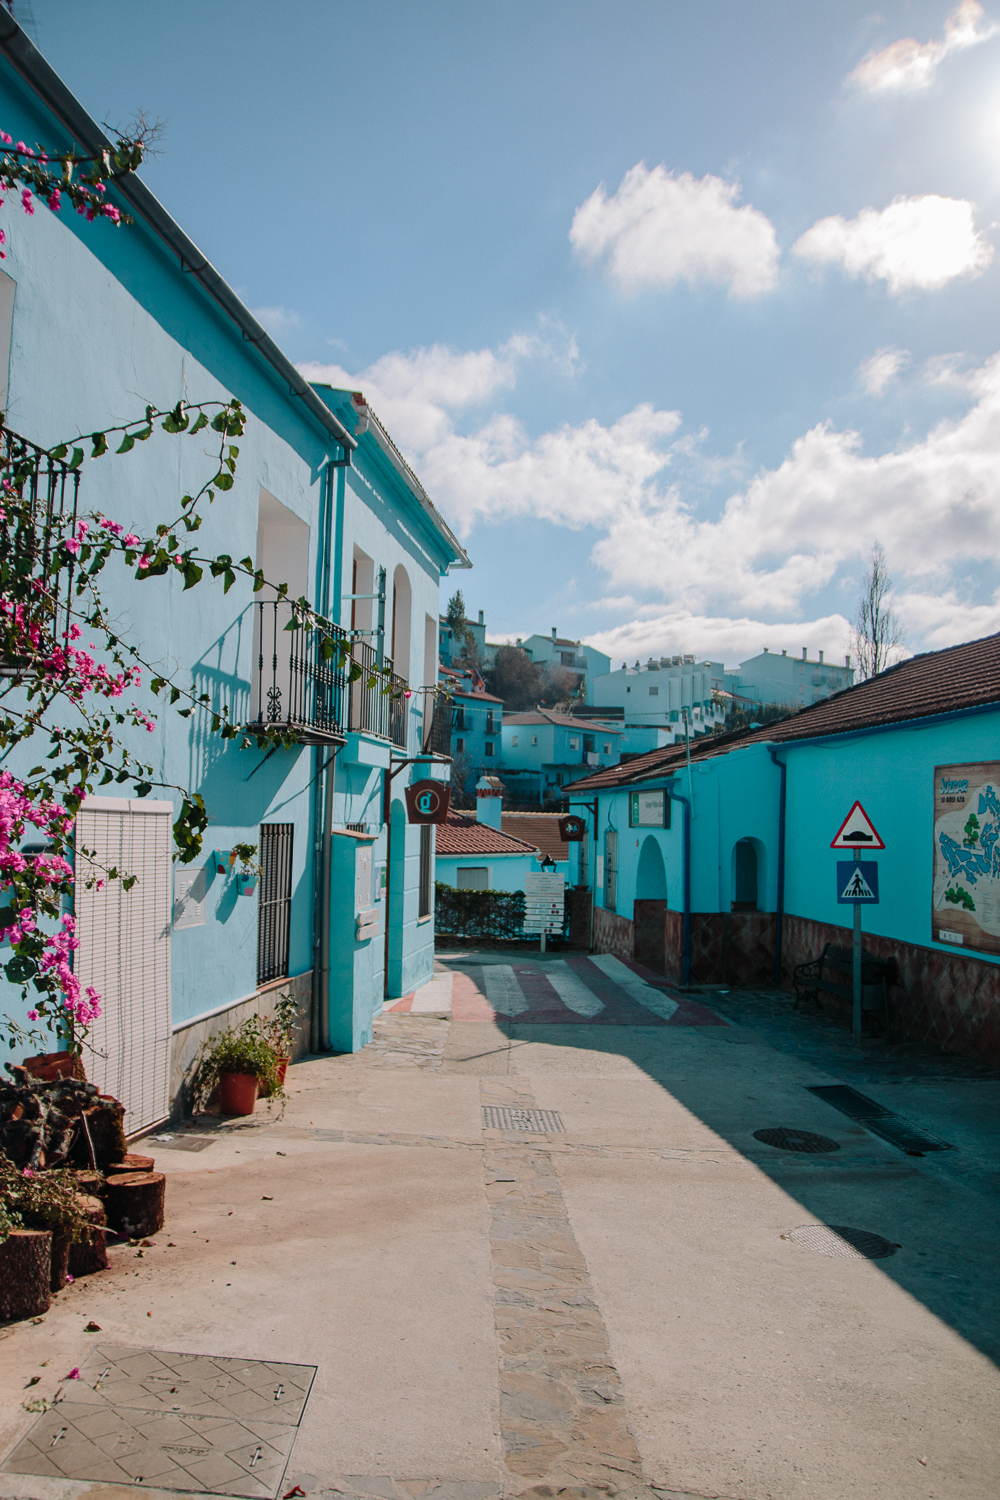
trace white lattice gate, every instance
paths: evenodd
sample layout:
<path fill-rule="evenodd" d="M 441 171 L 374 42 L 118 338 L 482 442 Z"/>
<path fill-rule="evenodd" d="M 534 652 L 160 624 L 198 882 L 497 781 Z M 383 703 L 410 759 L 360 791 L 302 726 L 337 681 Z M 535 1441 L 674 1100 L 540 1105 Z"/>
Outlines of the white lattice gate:
<path fill-rule="evenodd" d="M 103 995 L 102 1014 L 89 1033 L 93 1052 L 84 1055 L 88 1078 L 126 1105 L 125 1130 L 130 1134 L 168 1116 L 171 1037 L 170 969 L 171 802 L 90 797 L 85 801 L 77 817 L 77 848 L 93 851 L 93 861 L 78 853 L 76 897 L 77 936 L 76 971 L 83 986 L 91 985 Z M 130 891 L 124 891 L 119 880 L 106 881 L 102 890 L 86 889 L 86 879 L 112 867 L 137 879 Z"/>

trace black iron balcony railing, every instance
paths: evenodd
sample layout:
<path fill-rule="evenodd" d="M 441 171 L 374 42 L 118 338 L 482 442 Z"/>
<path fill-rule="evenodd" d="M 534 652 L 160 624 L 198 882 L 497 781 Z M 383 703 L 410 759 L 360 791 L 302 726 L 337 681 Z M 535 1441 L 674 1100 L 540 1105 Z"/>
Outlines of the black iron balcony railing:
<path fill-rule="evenodd" d="M 450 757 L 452 753 L 453 706 L 445 700 L 437 698 L 428 701 L 425 712 L 424 739 L 421 748 L 424 753 L 432 753 Z"/>
<path fill-rule="evenodd" d="M 80 472 L 53 458 L 43 449 L 6 428 L 0 415 L 0 470 L 11 483 L 0 507 L 0 556 L 3 574 L 23 580 L 34 576 L 43 586 L 45 596 L 55 601 L 55 616 L 50 623 L 52 634 L 58 636 L 69 627 L 75 570 L 73 563 L 61 570 L 53 588 L 51 572 L 58 543 L 74 535 L 77 513 Z M 30 663 L 0 648 L 0 677 L 19 677 L 30 671 Z"/>
<path fill-rule="evenodd" d="M 344 691 L 347 678 L 344 655 L 350 640 L 344 631 L 328 621 L 318 621 L 310 631 L 302 627 L 290 631 L 285 629 L 292 617 L 292 607 L 282 600 L 258 601 L 254 621 L 256 670 L 251 703 L 255 716 L 248 727 L 282 731 L 300 743 L 317 744 L 343 741 Z"/>
<path fill-rule="evenodd" d="M 392 661 L 383 657 L 381 672 L 376 674 L 377 651 L 365 641 L 355 640 L 351 650 L 351 674 L 356 666 L 361 668 L 360 676 L 349 685 L 349 705 L 347 726 L 350 730 L 364 732 L 390 740 L 396 747 L 407 748 L 408 714 L 408 700 L 404 695 L 407 687 L 406 680 L 392 672 Z"/>

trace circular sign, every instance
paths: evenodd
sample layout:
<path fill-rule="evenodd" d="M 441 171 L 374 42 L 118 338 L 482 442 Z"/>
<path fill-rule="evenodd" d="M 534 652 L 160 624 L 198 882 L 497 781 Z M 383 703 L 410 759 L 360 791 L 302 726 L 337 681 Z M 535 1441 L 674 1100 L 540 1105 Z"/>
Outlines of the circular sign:
<path fill-rule="evenodd" d="M 405 788 L 408 819 L 411 824 L 438 824 L 445 821 L 449 809 L 451 790 L 449 786 L 433 780 L 427 779 L 415 783 Z"/>

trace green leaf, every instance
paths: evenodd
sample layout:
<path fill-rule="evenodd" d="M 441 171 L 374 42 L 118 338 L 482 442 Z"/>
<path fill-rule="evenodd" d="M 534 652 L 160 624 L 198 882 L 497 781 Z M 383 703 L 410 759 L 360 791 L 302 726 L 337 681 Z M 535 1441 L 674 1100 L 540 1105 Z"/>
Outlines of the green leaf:
<path fill-rule="evenodd" d="M 92 442 L 93 446 L 91 458 L 95 458 L 104 455 L 108 450 L 106 434 L 102 432 L 97 432 L 92 434 Z"/>
<path fill-rule="evenodd" d="M 199 415 L 196 420 L 190 428 L 191 436 L 208 426 L 209 418 L 203 410 Z"/>
<path fill-rule="evenodd" d="M 265 578 L 262 570 L 258 569 L 254 572 L 254 577 L 253 592 L 258 593 L 263 589 L 265 582 Z"/>
<path fill-rule="evenodd" d="M 127 432 L 123 435 L 121 443 L 115 453 L 122 454 L 131 451 L 135 444 L 135 437 L 131 434 Z"/>
<path fill-rule="evenodd" d="M 220 469 L 219 473 L 213 478 L 212 483 L 220 490 L 227 491 L 233 487 L 234 481 L 232 474 L 226 472 Z"/>
<path fill-rule="evenodd" d="M 84 450 L 81 448 L 74 448 L 68 467 L 72 470 L 78 469 L 82 463 L 84 456 Z"/>
<path fill-rule="evenodd" d="M 57 461 L 64 459 L 68 452 L 68 447 L 66 443 L 62 443 L 50 451 L 50 456 Z"/>
<path fill-rule="evenodd" d="M 246 568 L 249 572 L 253 573 L 255 565 L 252 559 L 248 556 L 240 560 L 239 566 Z"/>
<path fill-rule="evenodd" d="M 192 560 L 187 563 L 183 570 L 184 580 L 185 578 L 184 591 L 194 586 L 200 581 L 203 575 L 203 569 Z"/>
<path fill-rule="evenodd" d="M 236 581 L 236 575 L 231 569 L 227 569 L 224 578 L 224 594 L 226 594 Z"/>
<path fill-rule="evenodd" d="M 149 421 L 146 427 L 139 430 L 133 434 L 134 440 L 139 441 L 146 441 L 152 434 L 152 425 Z"/>
<path fill-rule="evenodd" d="M 152 789 L 152 784 L 148 782 L 142 782 L 137 785 L 136 790 L 137 796 L 141 798 L 148 796 Z"/>

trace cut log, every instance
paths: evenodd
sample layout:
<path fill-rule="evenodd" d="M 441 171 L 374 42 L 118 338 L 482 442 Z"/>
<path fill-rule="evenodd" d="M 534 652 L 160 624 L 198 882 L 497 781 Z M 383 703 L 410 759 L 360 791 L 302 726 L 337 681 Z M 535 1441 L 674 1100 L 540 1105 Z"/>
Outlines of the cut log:
<path fill-rule="evenodd" d="M 155 1161 L 153 1157 L 129 1153 L 123 1156 L 121 1160 L 108 1166 L 107 1171 L 108 1176 L 133 1172 L 153 1172 Z"/>
<path fill-rule="evenodd" d="M 90 1274 L 108 1268 L 105 1227 L 106 1221 L 104 1206 L 99 1197 L 82 1194 L 77 1198 L 93 1227 L 87 1237 L 71 1244 L 69 1258 L 69 1273 L 75 1278 Z"/>
<path fill-rule="evenodd" d="M 125 1174 L 109 1177 L 107 1184 L 106 1208 L 110 1224 L 122 1235 L 137 1239 L 158 1232 L 164 1224 L 165 1178 L 162 1173 L 146 1172 Z"/>
<path fill-rule="evenodd" d="M 124 1107 L 110 1096 L 101 1095 L 96 1103 L 86 1110 L 85 1117 L 90 1139 L 93 1145 L 95 1163 L 98 1169 L 106 1172 L 111 1163 L 120 1162 L 127 1153 L 127 1146 L 123 1129 Z M 90 1166 L 89 1148 L 81 1125 L 74 1149 L 74 1159 L 82 1166 Z"/>
<path fill-rule="evenodd" d="M 12 1232 L 0 1247 L 0 1320 L 26 1319 L 44 1314 L 50 1307 L 51 1251 L 52 1233 L 48 1230 L 19 1229 Z"/>
<path fill-rule="evenodd" d="M 105 1180 L 103 1175 L 99 1172 L 83 1170 L 78 1170 L 73 1173 L 80 1195 L 102 1198 L 105 1190 Z"/>
<path fill-rule="evenodd" d="M 69 1272 L 69 1260 L 71 1245 L 69 1234 L 53 1233 L 52 1239 L 50 1265 L 50 1289 L 52 1293 L 58 1293 L 65 1287 L 67 1276 Z"/>

